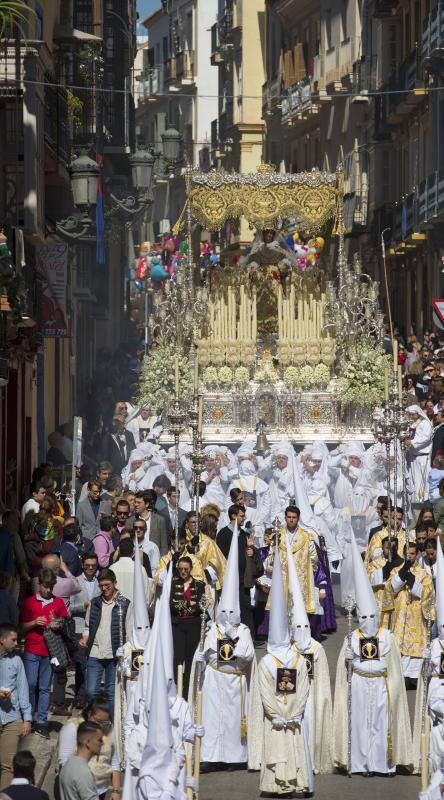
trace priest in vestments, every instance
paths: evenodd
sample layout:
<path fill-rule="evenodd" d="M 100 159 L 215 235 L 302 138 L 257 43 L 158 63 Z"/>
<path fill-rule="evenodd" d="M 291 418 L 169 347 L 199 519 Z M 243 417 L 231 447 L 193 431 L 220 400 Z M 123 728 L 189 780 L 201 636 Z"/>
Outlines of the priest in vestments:
<path fill-rule="evenodd" d="M 290 548 L 290 544 L 287 540 L 288 560 L 288 607 L 290 623 L 290 636 L 293 648 L 298 653 L 305 659 L 309 682 L 309 693 L 307 702 L 304 712 L 303 722 L 309 744 L 313 770 L 315 774 L 333 772 L 333 761 L 332 748 L 333 740 L 332 717 L 332 705 L 330 677 L 327 659 L 323 646 L 311 636 L 310 626 Z"/>
<path fill-rule="evenodd" d="M 386 536 L 382 541 L 382 554 L 376 558 L 367 565 L 367 572 L 378 606 L 380 614 L 380 623 L 383 628 L 391 629 L 391 620 L 393 609 L 393 595 L 390 585 L 390 580 L 396 569 L 403 565 L 403 560 L 398 554 L 398 547 L 396 538 L 390 541 Z M 391 559 L 388 558 L 391 546 Z"/>
<path fill-rule="evenodd" d="M 267 653 L 261 661 L 258 668 L 261 711 L 259 716 L 257 702 L 254 702 L 255 732 L 260 731 L 249 764 L 250 768 L 256 768 L 260 763 L 260 791 L 281 795 L 313 791 L 313 770 L 307 733 L 303 720 L 310 689 L 305 660 L 291 645 L 280 557 L 277 553 L 273 573 L 271 592 L 270 628 L 267 646 Z"/>
<path fill-rule="evenodd" d="M 404 678 L 415 680 L 419 677 L 427 636 L 428 618 L 433 622 L 435 615 L 434 603 L 435 597 L 432 580 L 429 574 L 418 563 L 419 550 L 416 543 L 409 543 L 404 563 L 401 567 L 397 569 L 390 582 L 394 600 L 394 608 L 392 618 L 392 629 L 401 653 Z"/>
<path fill-rule="evenodd" d="M 402 676 L 400 653 L 394 636 L 386 629 L 380 627 L 379 610 L 354 537 L 351 541 L 355 598 L 359 627 L 352 633 L 350 647 L 346 636 L 338 660 L 336 679 L 333 724 L 334 736 L 334 762 L 336 767 L 347 768 L 348 754 L 347 666 L 351 665 L 352 672 L 351 693 L 351 771 L 369 776 L 379 774 L 395 774 L 397 764 L 411 769 L 413 765 L 413 751 L 405 685 Z"/>
<path fill-rule="evenodd" d="M 316 611 L 316 591 L 314 581 L 313 567 L 317 562 L 317 553 L 314 540 L 311 535 L 299 525 L 300 512 L 297 506 L 288 506 L 285 511 L 286 527 L 280 530 L 279 541 L 279 550 L 284 576 L 285 587 L 287 591 L 288 579 L 287 557 L 288 559 L 287 541 L 289 542 L 293 561 L 296 569 L 307 613 L 313 615 Z"/>

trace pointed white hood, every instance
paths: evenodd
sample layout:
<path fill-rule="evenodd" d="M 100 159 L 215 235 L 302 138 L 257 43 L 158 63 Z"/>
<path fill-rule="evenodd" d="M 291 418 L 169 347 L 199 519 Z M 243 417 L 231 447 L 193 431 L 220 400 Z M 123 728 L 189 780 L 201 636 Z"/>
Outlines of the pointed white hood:
<path fill-rule="evenodd" d="M 444 557 L 439 537 L 437 539 L 436 570 L 436 613 L 438 633 L 438 637 L 443 643 L 444 639 Z"/>
<path fill-rule="evenodd" d="M 146 581 L 143 576 L 143 569 L 140 558 L 140 551 L 136 545 L 134 556 L 134 572 L 133 595 L 133 624 L 132 641 L 134 648 L 144 650 L 147 645 L 150 633 L 150 627 L 145 587 Z"/>
<path fill-rule="evenodd" d="M 216 614 L 216 621 L 223 633 L 231 627 L 239 625 L 240 621 L 239 580 L 238 538 L 238 527 L 236 522 L 233 532 L 222 589 L 221 595 Z"/>
<path fill-rule="evenodd" d="M 271 589 L 270 604 L 269 632 L 267 646 L 267 653 L 279 660 L 285 666 L 289 668 L 294 661 L 295 655 L 291 646 L 288 625 L 287 606 L 285 598 L 282 567 L 280 557 L 279 548 L 277 548 L 274 561 Z"/>
<path fill-rule="evenodd" d="M 145 800 L 164 800 L 178 796 L 177 787 L 169 780 L 173 777 L 174 765 L 174 747 L 167 686 L 167 679 L 165 674 L 162 648 L 159 640 L 154 653 L 152 701 L 149 715 L 147 737 L 146 744 L 142 756 L 137 787 L 137 795 Z"/>
<path fill-rule="evenodd" d="M 289 464 L 291 467 L 293 478 L 293 494 L 296 506 L 300 509 L 300 524 L 303 529 L 308 530 L 318 539 L 315 516 L 309 502 L 308 493 L 301 476 L 295 452 L 292 447 L 292 451 L 289 457 Z"/>
<path fill-rule="evenodd" d="M 162 593 L 157 611 L 159 627 L 159 643 L 162 648 L 164 663 L 164 669 L 167 681 L 168 692 L 170 697 L 175 697 L 177 693 L 174 670 L 173 639 L 171 619 L 170 603 L 171 589 L 173 573 L 172 566 L 168 571 L 166 579 L 162 589 Z"/>
<path fill-rule="evenodd" d="M 354 585 L 354 593 L 360 629 L 366 638 L 375 636 L 379 626 L 379 610 L 375 596 L 367 575 L 361 555 L 356 542 L 355 536 L 352 533 L 351 545 Z"/>
<path fill-rule="evenodd" d="M 290 542 L 287 536 L 286 542 L 287 552 L 288 578 L 288 605 L 291 609 L 290 624 L 290 633 L 291 639 L 296 645 L 299 651 L 303 652 L 309 648 L 312 642 L 311 631 L 309 622 L 296 569 L 293 558 Z"/>

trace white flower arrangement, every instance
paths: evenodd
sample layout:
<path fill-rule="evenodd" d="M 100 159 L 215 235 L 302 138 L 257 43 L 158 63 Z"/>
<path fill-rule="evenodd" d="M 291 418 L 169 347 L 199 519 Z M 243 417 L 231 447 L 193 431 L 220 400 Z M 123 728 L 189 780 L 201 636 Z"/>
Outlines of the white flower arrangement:
<path fill-rule="evenodd" d="M 299 386 L 299 371 L 295 366 L 290 366 L 285 369 L 283 376 L 284 384 L 288 387 L 295 388 Z"/>
<path fill-rule="evenodd" d="M 330 371 L 327 365 L 321 362 L 316 365 L 314 369 L 313 381 L 315 386 L 321 388 L 326 388 L 329 382 L 330 378 Z"/>
<path fill-rule="evenodd" d="M 237 385 L 244 386 L 249 383 L 249 371 L 247 367 L 240 366 L 235 369 L 234 376 L 234 380 Z"/>
<path fill-rule="evenodd" d="M 233 380 L 233 373 L 231 368 L 225 365 L 220 368 L 218 372 L 218 376 L 219 382 L 222 386 L 227 386 L 232 384 Z"/>
<path fill-rule="evenodd" d="M 205 384 L 209 386 L 217 384 L 218 380 L 218 372 L 216 367 L 212 366 L 208 366 L 205 370 L 203 374 L 203 379 Z"/>
<path fill-rule="evenodd" d="M 340 389 L 340 399 L 343 404 L 353 404 L 358 406 L 371 408 L 382 402 L 384 395 L 384 381 L 385 371 L 391 361 L 381 348 L 376 346 L 367 340 L 361 340 L 351 347 L 343 362 L 342 367 L 337 380 L 337 384 Z"/>
<path fill-rule="evenodd" d="M 306 363 L 301 369 L 299 373 L 299 384 L 301 388 L 307 390 L 313 387 L 314 383 L 314 368 Z"/>
<path fill-rule="evenodd" d="M 142 404 L 149 401 L 155 413 L 167 412 L 175 396 L 174 360 L 175 356 L 175 350 L 174 343 L 161 338 L 158 342 L 157 348 L 148 355 L 144 360 L 140 376 L 138 401 Z M 181 355 L 179 362 L 179 399 L 186 404 L 192 397 L 192 378 L 189 360 Z"/>

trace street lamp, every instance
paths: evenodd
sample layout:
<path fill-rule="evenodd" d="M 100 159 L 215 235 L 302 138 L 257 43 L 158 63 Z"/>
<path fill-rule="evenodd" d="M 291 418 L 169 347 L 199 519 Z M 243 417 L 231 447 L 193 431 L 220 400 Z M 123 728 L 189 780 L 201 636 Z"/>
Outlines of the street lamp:
<path fill-rule="evenodd" d="M 69 168 L 74 205 L 81 211 L 88 212 L 90 208 L 96 205 L 97 194 L 100 169 L 99 165 L 88 156 L 86 152 L 82 152 L 80 156 L 72 162 Z"/>
<path fill-rule="evenodd" d="M 93 240 L 95 236 L 94 224 L 91 218 L 91 211 L 96 207 L 100 167 L 85 151 L 69 165 L 69 169 L 74 206 L 79 210 L 67 218 L 57 222 L 56 227 L 57 232 L 63 239 L 88 239 Z"/>
<path fill-rule="evenodd" d="M 174 163 L 179 162 L 181 148 L 182 138 L 181 134 L 176 129 L 171 127 L 166 130 L 161 136 L 163 147 L 163 154 L 166 161 Z"/>
<path fill-rule="evenodd" d="M 154 154 L 147 150 L 139 148 L 129 159 L 131 167 L 133 184 L 141 193 L 146 192 L 150 189 L 152 180 L 154 166 L 156 158 Z"/>

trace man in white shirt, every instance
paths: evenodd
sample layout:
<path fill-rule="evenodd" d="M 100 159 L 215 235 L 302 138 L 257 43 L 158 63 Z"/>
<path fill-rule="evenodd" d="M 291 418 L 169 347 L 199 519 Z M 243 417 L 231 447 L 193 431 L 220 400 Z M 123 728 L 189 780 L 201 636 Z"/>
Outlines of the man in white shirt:
<path fill-rule="evenodd" d="M 34 511 L 36 514 L 40 509 L 40 505 L 46 496 L 46 489 L 40 481 L 32 482 L 30 488 L 31 496 L 22 507 L 21 512 L 21 521 L 24 522 L 25 518 L 29 511 Z"/>
<path fill-rule="evenodd" d="M 131 602 L 133 598 L 134 584 L 134 571 L 135 567 L 133 557 L 140 557 L 139 549 L 135 555 L 133 540 L 129 538 L 124 538 L 120 541 L 119 548 L 119 559 L 113 563 L 112 570 L 116 576 L 119 592 Z M 144 585 L 147 605 L 150 599 L 150 588 L 148 574 L 143 570 Z"/>
<path fill-rule="evenodd" d="M 133 530 L 137 539 L 138 548 L 142 550 L 146 553 L 149 559 L 151 568 L 152 575 L 154 575 L 160 560 L 160 551 L 156 544 L 149 539 L 147 533 L 147 523 L 143 518 L 139 517 L 134 521 Z"/>
<path fill-rule="evenodd" d="M 93 598 L 100 595 L 100 590 L 96 575 L 98 570 L 98 558 L 95 552 L 86 554 L 82 558 L 82 565 L 83 573 L 77 577 L 81 590 L 78 594 L 74 595 L 70 605 L 70 612 L 75 624 L 75 634 L 80 639 L 84 631 L 86 614 Z M 85 649 L 78 647 L 74 654 L 75 673 L 74 708 L 83 708 L 85 701 L 86 653 Z"/>

